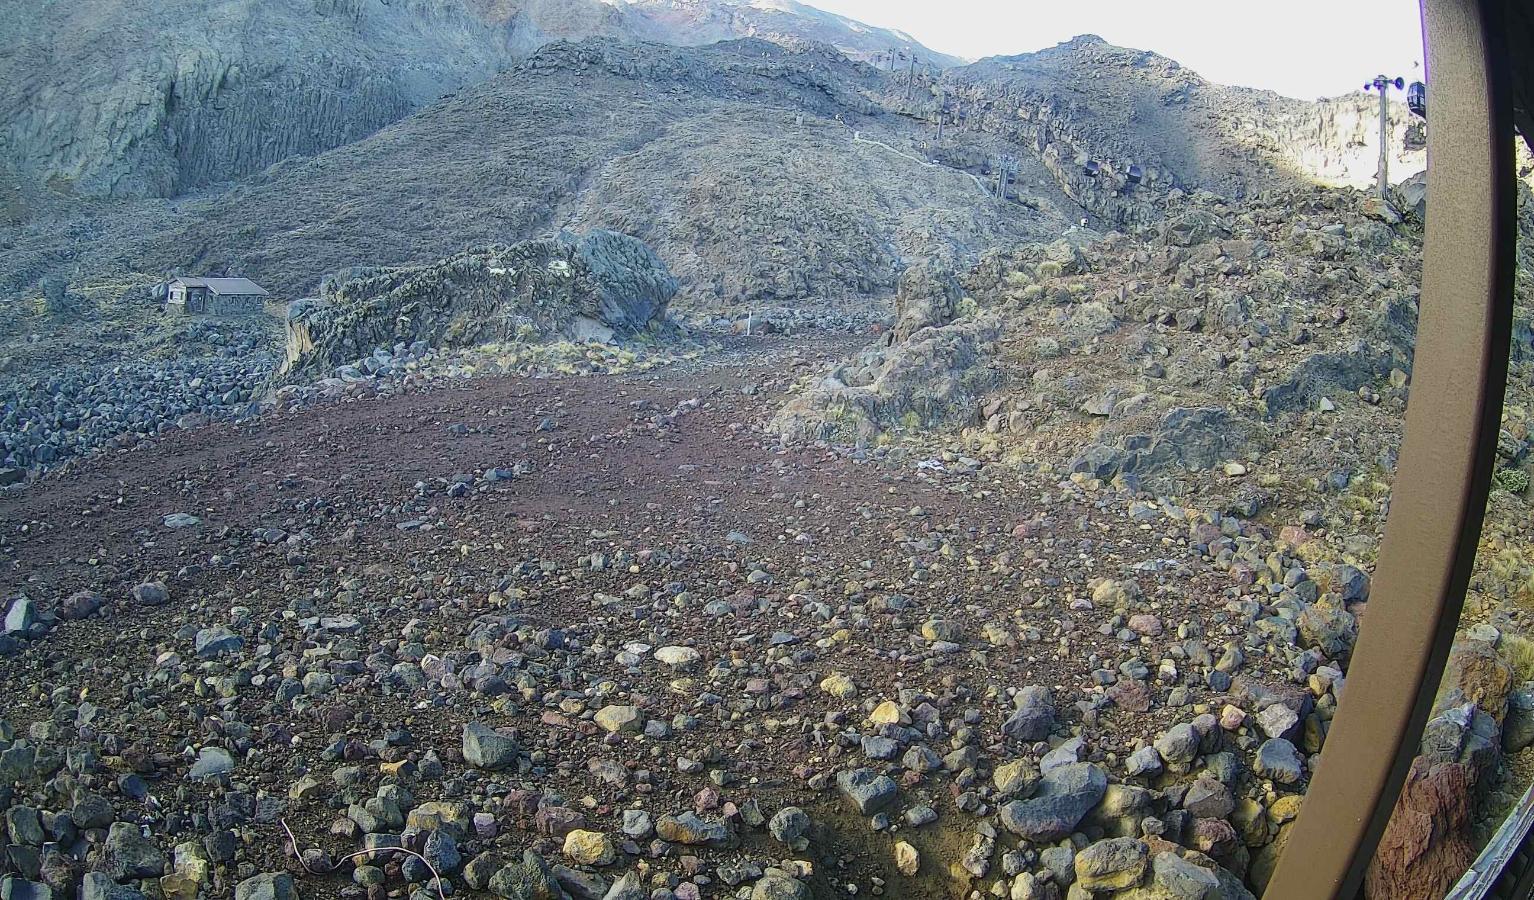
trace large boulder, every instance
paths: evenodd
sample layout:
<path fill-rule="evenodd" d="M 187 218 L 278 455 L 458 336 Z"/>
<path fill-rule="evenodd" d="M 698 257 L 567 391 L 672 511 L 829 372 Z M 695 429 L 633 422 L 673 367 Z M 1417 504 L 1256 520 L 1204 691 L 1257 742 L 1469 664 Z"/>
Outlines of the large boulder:
<path fill-rule="evenodd" d="M 475 248 L 426 265 L 352 269 L 326 278 L 320 298 L 292 304 L 287 314 L 287 356 L 280 374 L 289 379 L 329 375 L 334 368 L 370 354 L 375 348 L 420 342 L 442 350 L 496 343 L 623 339 L 663 325 L 666 308 L 678 286 L 665 265 L 641 240 L 596 228 L 578 239 L 565 232 L 554 238 Z"/>
<path fill-rule="evenodd" d="M 1425 221 L 1427 198 L 1427 186 L 1426 169 L 1413 175 L 1395 186 L 1396 204 L 1403 212 L 1419 221 Z"/>
<path fill-rule="evenodd" d="M 1162 228 L 1163 241 L 1169 246 L 1182 247 L 1190 247 L 1223 237 L 1228 237 L 1231 233 L 1230 226 L 1210 211 L 1199 209 L 1192 209 L 1178 216 L 1168 219 Z"/>
<path fill-rule="evenodd" d="M 1274 418 L 1281 413 L 1300 411 L 1313 406 L 1322 400 L 1356 392 L 1360 388 L 1388 375 L 1394 360 L 1389 350 L 1359 341 L 1337 352 L 1317 353 L 1306 358 L 1284 381 L 1265 390 L 1261 395 L 1269 416 Z"/>
<path fill-rule="evenodd" d="M 1241 417 L 1222 407 L 1175 408 L 1169 410 L 1157 421 L 1151 433 L 1125 437 L 1122 448 L 1105 442 L 1085 446 L 1068 464 L 1071 471 L 1105 479 L 1122 471 L 1145 477 L 1180 471 L 1193 472 L 1212 469 L 1245 453 L 1253 444 L 1252 429 Z"/>
<path fill-rule="evenodd" d="M 986 315 L 920 330 L 909 339 L 890 346 L 873 346 L 840 364 L 791 398 L 771 421 L 769 428 L 786 442 L 827 440 L 865 445 L 890 428 L 910 429 L 972 422 L 978 417 L 980 397 L 998 385 L 998 376 L 991 363 L 1002 322 L 993 316 Z"/>
<path fill-rule="evenodd" d="M 635 238 L 604 229 L 593 229 L 579 239 L 561 233 L 560 240 L 564 246 L 572 246 L 586 282 L 575 295 L 578 300 L 578 312 L 622 333 L 640 332 L 665 311 L 668 303 L 677 292 L 678 284 L 660 258 L 643 242 Z"/>
<path fill-rule="evenodd" d="M 1043 777 L 1034 796 L 1025 800 L 1014 800 L 1004 805 L 999 812 L 1002 825 L 1013 833 L 1032 841 L 1053 841 L 1070 834 L 1094 807 L 1102 800 L 1107 788 L 1106 772 L 1092 763 L 1072 763 L 1053 769 Z"/>
<path fill-rule="evenodd" d="M 1435 712 L 1470 702 L 1499 721 L 1505 716 L 1509 697 L 1515 686 L 1512 667 L 1486 642 L 1465 639 L 1456 641 L 1451 651 L 1435 702 Z"/>

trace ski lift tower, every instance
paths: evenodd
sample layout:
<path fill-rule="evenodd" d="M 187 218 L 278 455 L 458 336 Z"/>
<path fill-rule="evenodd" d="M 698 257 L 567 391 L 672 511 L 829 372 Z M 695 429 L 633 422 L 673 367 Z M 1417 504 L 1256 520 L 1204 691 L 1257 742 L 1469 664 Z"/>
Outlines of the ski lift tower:
<path fill-rule="evenodd" d="M 1388 174 L 1389 138 L 1388 107 L 1388 89 L 1393 86 L 1398 90 L 1404 89 L 1405 85 L 1404 79 L 1400 77 L 1390 78 L 1382 74 L 1376 76 L 1363 86 L 1366 91 L 1373 89 L 1379 93 L 1379 104 L 1380 151 L 1377 178 L 1377 190 L 1381 200 L 1388 202 L 1388 191 L 1389 187 Z"/>

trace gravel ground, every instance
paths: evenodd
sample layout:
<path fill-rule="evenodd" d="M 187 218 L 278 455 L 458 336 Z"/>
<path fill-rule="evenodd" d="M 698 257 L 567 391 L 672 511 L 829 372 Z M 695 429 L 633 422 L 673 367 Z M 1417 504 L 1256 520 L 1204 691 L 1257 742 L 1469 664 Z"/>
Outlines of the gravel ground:
<path fill-rule="evenodd" d="M 300 872 L 284 854 L 284 818 L 304 845 L 349 854 L 363 833 L 398 835 L 457 870 L 427 835 L 446 831 L 481 869 L 451 876 L 452 888 L 518 894 L 510 882 L 524 849 L 567 867 L 549 876 L 573 896 L 598 896 L 628 871 L 665 896 L 945 896 L 1042 879 L 1062 853 L 1117 834 L 1146 835 L 1158 854 L 1193 820 L 1185 776 L 1200 770 L 1166 750 L 1169 781 L 1125 774 L 1131 753 L 1174 732 L 1213 752 L 1226 693 L 1290 681 L 1289 663 L 1241 613 L 1242 580 L 1205 555 L 1210 537 L 1109 489 L 980 465 L 953 454 L 898 460 L 781 447 L 758 431 L 797 376 L 848 350 L 845 338 L 730 338 L 719 355 L 641 376 L 562 379 L 483 378 L 468 385 L 337 403 L 171 434 L 152 444 L 86 459 L 66 474 L 0 495 L 0 592 L 32 601 L 33 622 L 0 665 L 6 740 L 26 757 L 6 803 L 45 814 L 103 795 L 117 820 L 144 826 L 149 849 L 118 846 L 133 836 L 94 821 L 52 855 L 60 885 L 90 868 L 162 893 L 204 870 L 175 860 L 212 857 L 198 884 L 214 897 L 261 873 Z M 1111 773 L 1116 807 L 1022 841 L 1027 797 L 1062 766 L 1085 779 Z M 302 896 L 423 891 L 427 877 L 396 856 L 378 869 L 297 882 Z M 763 822 L 790 805 L 809 813 L 808 845 L 778 841 Z M 888 774 L 895 799 L 836 785 L 838 773 Z M 470 722 L 496 728 L 513 750 L 488 756 L 462 737 Z M 1224 864 L 1245 868 L 1247 849 L 1219 835 L 1204 847 Z M 1300 786 L 1243 780 L 1268 810 Z M 428 801 L 466 804 L 452 826 L 420 820 Z M 1235 686 L 1212 666 L 1230 647 L 1245 648 Z M 1235 752 L 1255 751 L 1263 737 L 1237 724 L 1225 739 Z M 668 841 L 623 825 L 630 809 L 645 810 Z M 914 877 L 897 871 L 902 840 L 918 853 Z M 1236 762 L 1233 753 L 1198 754 L 1212 772 Z M 99 612 L 77 618 L 83 590 L 103 601 Z M 150 854 L 142 869 L 122 868 L 131 851 Z M 36 743 L 70 754 L 61 770 Z M 695 811 L 709 826 L 662 818 Z"/>

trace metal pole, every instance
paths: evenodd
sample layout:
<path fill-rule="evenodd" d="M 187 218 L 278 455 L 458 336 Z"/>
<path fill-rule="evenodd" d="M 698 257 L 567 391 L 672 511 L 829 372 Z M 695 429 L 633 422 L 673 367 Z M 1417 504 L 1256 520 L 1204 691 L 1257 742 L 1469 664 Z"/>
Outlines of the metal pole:
<path fill-rule="evenodd" d="M 1380 149 L 1378 169 L 1378 192 L 1381 200 L 1388 202 L 1389 179 L 1388 175 L 1389 135 L 1388 110 L 1388 98 L 1389 80 L 1383 76 L 1375 80 L 1379 94 L 1379 123 Z"/>

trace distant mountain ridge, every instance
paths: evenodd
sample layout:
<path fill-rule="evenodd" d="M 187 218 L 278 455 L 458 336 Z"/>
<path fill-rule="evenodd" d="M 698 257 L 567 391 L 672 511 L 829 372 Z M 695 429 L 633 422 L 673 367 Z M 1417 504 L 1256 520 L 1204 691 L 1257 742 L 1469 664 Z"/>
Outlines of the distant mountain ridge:
<path fill-rule="evenodd" d="M 945 69 L 964 64 L 964 59 L 932 50 L 901 30 L 873 26 L 793 0 L 604 0 L 610 4 L 628 10 L 635 22 L 634 31 L 640 37 L 671 44 L 698 44 L 740 37 L 756 37 L 779 43 L 810 40 L 828 44 L 853 59 L 887 65 L 890 51 L 895 51 L 897 67 L 908 65 L 914 55 L 917 61 Z"/>

